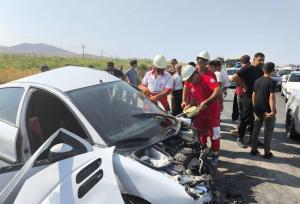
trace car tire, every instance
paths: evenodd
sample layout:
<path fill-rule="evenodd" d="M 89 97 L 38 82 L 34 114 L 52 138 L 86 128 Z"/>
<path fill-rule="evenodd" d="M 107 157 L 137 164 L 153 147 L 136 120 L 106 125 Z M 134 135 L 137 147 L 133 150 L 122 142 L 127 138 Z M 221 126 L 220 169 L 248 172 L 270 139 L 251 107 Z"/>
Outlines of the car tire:
<path fill-rule="evenodd" d="M 139 197 L 133 195 L 127 194 L 122 194 L 123 199 L 125 204 L 151 204 L 151 203 Z"/>
<path fill-rule="evenodd" d="M 291 111 L 289 111 L 286 116 L 286 131 L 287 137 L 290 139 L 294 139 L 292 140 L 299 138 L 299 136 L 296 132 L 295 127 L 294 117 L 291 115 Z"/>

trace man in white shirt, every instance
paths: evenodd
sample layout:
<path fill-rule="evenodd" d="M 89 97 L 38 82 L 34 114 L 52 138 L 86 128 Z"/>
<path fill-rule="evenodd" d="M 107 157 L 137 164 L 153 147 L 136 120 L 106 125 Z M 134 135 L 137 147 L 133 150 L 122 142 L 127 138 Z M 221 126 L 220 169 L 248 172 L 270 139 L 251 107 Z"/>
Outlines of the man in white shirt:
<path fill-rule="evenodd" d="M 148 71 L 145 75 L 139 87 L 145 93 L 152 102 L 156 104 L 157 104 L 159 101 L 166 111 L 169 111 L 170 109 L 167 97 L 172 91 L 173 87 L 173 83 L 172 79 L 171 74 L 165 71 L 166 65 L 166 58 L 162 55 L 156 55 L 153 60 L 153 65 L 152 70 Z"/>
<path fill-rule="evenodd" d="M 210 65 L 210 69 L 215 73 L 217 80 L 218 83 L 221 88 L 222 92 L 227 89 L 229 80 L 227 73 L 224 74 L 224 71 L 222 69 L 222 65 L 220 60 L 213 60 L 208 64 Z M 222 113 L 223 109 L 223 95 L 224 94 L 220 95 L 220 100 L 219 98 L 220 105 L 220 109 Z M 227 74 L 227 78 L 226 76 Z"/>
<path fill-rule="evenodd" d="M 183 84 L 183 80 L 181 74 L 182 65 L 178 64 L 174 66 L 176 67 L 175 68 L 176 72 L 172 77 L 173 81 L 173 92 L 174 106 L 172 112 L 173 115 L 175 116 L 181 113 L 182 112 L 182 108 L 181 106 L 182 100 Z"/>

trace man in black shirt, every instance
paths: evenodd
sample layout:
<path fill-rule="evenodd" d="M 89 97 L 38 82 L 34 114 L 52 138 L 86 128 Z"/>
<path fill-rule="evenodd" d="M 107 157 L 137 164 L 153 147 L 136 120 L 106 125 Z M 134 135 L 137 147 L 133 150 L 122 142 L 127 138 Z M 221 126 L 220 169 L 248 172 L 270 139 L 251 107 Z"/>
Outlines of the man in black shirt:
<path fill-rule="evenodd" d="M 123 80 L 125 80 L 125 76 L 122 71 L 119 71 L 121 70 L 115 68 L 114 65 L 115 64 L 111 61 L 107 62 L 107 69 L 104 70 L 111 74 Z"/>
<path fill-rule="evenodd" d="M 253 115 L 253 111 L 252 96 L 254 84 L 257 79 L 263 76 L 262 66 L 264 62 L 265 57 L 263 53 L 255 53 L 253 61 L 253 65 L 250 66 L 246 69 L 240 69 L 237 73 L 233 75 L 232 80 L 234 80 L 242 89 L 244 93 L 242 97 L 242 110 L 240 121 L 238 128 L 239 138 L 237 139 L 237 143 L 238 143 L 240 147 L 244 148 L 248 147 L 244 144 L 244 138 L 246 131 L 248 125 L 250 125 L 250 138 L 249 143 L 251 143 L 254 116 Z"/>
<path fill-rule="evenodd" d="M 252 156 L 259 154 L 257 149 L 258 143 L 258 139 L 262 125 L 265 123 L 264 136 L 264 149 L 265 151 L 264 158 L 268 159 L 273 156 L 270 150 L 270 145 L 275 123 L 276 105 L 275 93 L 276 85 L 276 81 L 271 78 L 271 76 L 275 69 L 274 63 L 269 62 L 264 65 L 264 76 L 256 80 L 254 87 L 252 98 L 254 109 L 254 114 L 255 116 L 253 133 L 252 138 L 252 149 L 250 153 Z"/>

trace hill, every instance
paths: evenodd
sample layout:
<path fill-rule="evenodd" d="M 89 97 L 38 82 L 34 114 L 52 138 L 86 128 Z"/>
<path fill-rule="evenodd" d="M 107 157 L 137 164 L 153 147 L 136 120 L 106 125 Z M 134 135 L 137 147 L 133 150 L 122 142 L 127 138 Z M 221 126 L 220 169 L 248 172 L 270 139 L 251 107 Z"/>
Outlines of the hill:
<path fill-rule="evenodd" d="M 43 43 L 31 44 L 33 43 L 24 43 L 13 46 L 0 46 L 0 53 L 13 54 L 22 54 L 26 55 L 31 54 L 39 55 L 54 56 L 59 56 L 70 57 L 81 56 L 81 55 L 64 49 L 50 45 Z M 88 54 L 86 54 L 86 57 L 97 57 L 99 56 Z"/>

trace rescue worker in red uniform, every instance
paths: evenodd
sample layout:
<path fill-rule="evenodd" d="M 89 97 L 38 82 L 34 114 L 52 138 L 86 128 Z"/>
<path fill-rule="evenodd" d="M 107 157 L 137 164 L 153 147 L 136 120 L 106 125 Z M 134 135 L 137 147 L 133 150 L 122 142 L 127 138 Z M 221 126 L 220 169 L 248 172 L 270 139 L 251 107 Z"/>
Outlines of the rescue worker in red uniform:
<path fill-rule="evenodd" d="M 167 97 L 172 91 L 173 86 L 173 82 L 171 74 L 165 71 L 166 65 L 166 58 L 162 55 L 156 55 L 153 60 L 153 66 L 152 70 L 148 71 L 145 75 L 139 87 L 144 92 L 153 103 L 158 104 L 159 101 L 163 107 L 166 111 L 169 111 L 170 109 Z"/>
<path fill-rule="evenodd" d="M 221 94 L 221 89 L 218 84 L 216 80 L 209 76 L 201 74 L 197 71 L 195 67 L 189 65 L 183 66 L 182 73 L 183 81 L 189 82 L 190 92 L 190 103 L 184 108 L 186 109 L 195 106 L 199 107 L 199 112 L 193 120 L 193 126 L 200 130 L 200 140 L 201 144 L 207 144 L 207 137 L 210 137 L 212 145 L 211 149 L 213 153 L 211 163 L 213 165 L 217 165 L 220 148 L 220 108 L 218 100 Z"/>
<path fill-rule="evenodd" d="M 207 75 L 211 77 L 217 81 L 216 75 L 210 70 L 207 62 L 210 60 L 210 56 L 208 52 L 209 51 L 201 51 L 196 58 L 197 63 L 196 68 L 198 72 L 204 75 Z M 182 105 L 181 103 L 182 108 L 183 108 L 189 104 L 190 98 L 190 90 L 189 83 L 185 82 L 184 83 L 182 98 Z"/>

